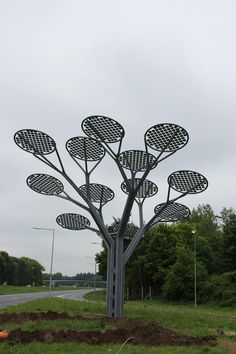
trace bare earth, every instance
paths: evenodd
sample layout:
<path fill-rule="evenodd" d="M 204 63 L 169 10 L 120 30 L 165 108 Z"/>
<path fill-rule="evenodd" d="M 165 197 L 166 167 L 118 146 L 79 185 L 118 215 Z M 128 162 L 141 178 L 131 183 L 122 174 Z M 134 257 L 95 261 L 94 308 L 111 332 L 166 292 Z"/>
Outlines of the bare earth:
<path fill-rule="evenodd" d="M 49 311 L 47 312 L 11 314 L 0 314 L 0 324 L 1 328 L 5 328 L 7 323 L 20 323 L 31 320 L 47 320 L 68 319 L 78 321 L 82 321 L 86 319 L 86 321 L 102 320 L 113 328 L 104 332 L 105 331 L 93 330 L 87 331 L 65 330 L 56 331 L 51 329 L 30 331 L 24 331 L 19 328 L 9 332 L 8 338 L 3 340 L 12 343 L 29 343 L 33 341 L 37 341 L 49 343 L 54 342 L 59 342 L 74 341 L 86 343 L 92 345 L 96 345 L 108 343 L 122 343 L 127 339 L 131 337 L 130 343 L 149 346 L 170 345 L 194 346 L 211 345 L 217 345 L 216 337 L 208 336 L 201 338 L 185 335 L 163 327 L 154 322 L 145 323 L 138 320 L 124 318 L 122 319 L 97 316 L 70 316 L 66 313 L 61 313 Z"/>

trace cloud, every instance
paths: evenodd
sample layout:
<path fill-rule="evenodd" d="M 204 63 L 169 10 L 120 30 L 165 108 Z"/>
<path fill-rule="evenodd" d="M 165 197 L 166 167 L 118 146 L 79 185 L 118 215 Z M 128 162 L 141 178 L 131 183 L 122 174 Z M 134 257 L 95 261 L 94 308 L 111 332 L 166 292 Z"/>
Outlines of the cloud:
<path fill-rule="evenodd" d="M 209 188 L 205 193 L 187 197 L 183 202 L 191 208 L 201 203 L 210 203 L 218 213 L 224 206 L 235 208 L 235 112 L 235 48 L 234 43 L 236 2 L 228 0 L 180 1 L 107 1 L 58 1 L 17 1 L 11 0 L 0 3 L 1 56 L 0 61 L 1 127 L 0 136 L 2 147 L 0 151 L 1 171 L 1 247 L 13 255 L 24 255 L 41 260 L 48 269 L 46 251 L 50 250 L 50 235 L 40 235 L 40 241 L 35 247 L 32 226 L 55 227 L 56 216 L 63 212 L 83 212 L 74 206 L 56 198 L 44 197 L 31 191 L 24 182 L 31 173 L 49 173 L 60 179 L 58 175 L 15 145 L 13 139 L 14 133 L 20 129 L 30 128 L 44 131 L 54 138 L 66 167 L 74 180 L 80 185 L 84 183 L 83 175 L 70 158 L 65 148 L 66 141 L 71 137 L 84 135 L 80 125 L 84 118 L 93 114 L 102 114 L 115 119 L 122 124 L 126 132 L 122 149 L 144 149 L 144 132 L 155 124 L 166 122 L 179 124 L 189 132 L 190 140 L 186 147 L 164 162 L 150 174 L 150 179 L 159 186 L 158 196 L 146 201 L 145 218 L 151 217 L 154 207 L 165 199 L 167 188 L 166 180 L 169 174 L 178 169 L 191 169 L 204 174 L 209 180 Z M 55 270 L 70 274 L 95 268 L 83 258 L 96 252 L 90 242 L 98 237 L 82 231 L 78 237 L 68 231 L 57 229 L 57 245 L 55 255 Z M 107 224 L 112 221 L 112 216 L 120 217 L 126 196 L 119 190 L 122 179 L 114 165 L 107 156 L 91 177 L 94 182 L 106 184 L 115 191 L 116 197 L 104 210 Z M 131 216 L 136 220 L 138 212 L 134 211 Z"/>

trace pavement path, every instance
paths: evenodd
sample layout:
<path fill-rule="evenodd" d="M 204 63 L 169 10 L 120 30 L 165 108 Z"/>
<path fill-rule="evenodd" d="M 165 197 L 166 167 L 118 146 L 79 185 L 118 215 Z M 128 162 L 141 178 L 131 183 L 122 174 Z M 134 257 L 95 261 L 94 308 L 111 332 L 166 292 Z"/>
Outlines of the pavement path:
<path fill-rule="evenodd" d="M 95 290 L 91 289 L 88 289 L 86 290 L 75 290 L 69 291 L 71 290 L 60 291 L 42 292 L 32 293 L 18 294 L 4 295 L 0 295 L 0 308 L 6 307 L 8 306 L 15 305 L 29 301 L 30 301 L 41 298 L 50 297 L 57 297 L 67 299 L 77 300 L 82 301 L 87 301 L 84 299 L 84 295 Z"/>

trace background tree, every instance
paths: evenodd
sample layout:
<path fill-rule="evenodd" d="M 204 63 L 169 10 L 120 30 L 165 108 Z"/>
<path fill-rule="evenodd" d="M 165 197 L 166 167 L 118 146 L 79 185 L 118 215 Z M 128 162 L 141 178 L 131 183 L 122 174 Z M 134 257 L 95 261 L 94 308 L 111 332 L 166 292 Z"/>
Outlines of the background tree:
<path fill-rule="evenodd" d="M 9 256 L 7 252 L 1 250 L 0 255 L 0 282 L 2 283 L 6 282 L 10 285 L 25 285 L 30 284 L 41 285 L 43 277 L 42 272 L 44 268 L 38 261 L 25 257 L 18 258 Z"/>
<path fill-rule="evenodd" d="M 228 208 L 223 208 L 221 215 L 223 222 L 223 232 L 222 253 L 221 252 L 222 260 L 222 267 L 225 272 L 227 272 L 236 271 L 236 213 L 233 208 L 226 209 Z"/>
<path fill-rule="evenodd" d="M 210 301 L 225 304 L 236 304 L 236 287 L 235 283 L 236 271 L 236 212 L 231 208 L 228 209 L 224 208 L 220 214 L 220 221 L 209 204 L 204 205 L 199 205 L 192 213 L 188 219 L 172 224 L 159 223 L 150 229 L 138 246 L 129 261 L 126 268 L 126 287 L 130 287 L 130 292 L 135 291 L 140 293 L 140 286 L 147 287 L 152 286 L 154 294 L 168 299 L 186 301 L 192 301 L 194 297 L 194 268 L 195 250 L 194 243 L 196 237 L 197 277 L 197 288 L 198 302 L 204 301 L 205 302 Z M 104 276 L 106 273 L 106 253 L 103 251 L 97 255 L 97 262 L 99 262 L 99 270 Z M 195 231 L 194 235 L 191 231 Z"/>

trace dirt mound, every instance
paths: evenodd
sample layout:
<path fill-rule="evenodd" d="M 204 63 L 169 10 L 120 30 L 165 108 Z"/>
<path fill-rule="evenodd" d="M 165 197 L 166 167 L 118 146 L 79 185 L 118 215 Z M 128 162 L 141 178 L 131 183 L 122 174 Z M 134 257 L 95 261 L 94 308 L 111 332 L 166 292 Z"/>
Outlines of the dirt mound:
<path fill-rule="evenodd" d="M 116 318 L 112 318 L 102 317 L 105 322 L 113 327 L 113 329 L 103 332 L 98 330 L 88 331 L 64 330 L 56 331 L 50 329 L 46 330 L 24 331 L 19 328 L 11 331 L 10 330 L 8 338 L 4 340 L 13 343 L 18 342 L 25 343 L 29 343 L 33 341 L 37 341 L 49 343 L 54 342 L 76 341 L 94 345 L 109 343 L 122 343 L 127 339 L 131 337 L 130 343 L 150 346 L 165 345 L 183 345 L 187 346 L 196 345 L 198 346 L 207 344 L 214 345 L 216 344 L 216 338 L 212 337 L 208 337 L 198 338 L 181 334 L 172 330 L 160 326 L 155 322 L 144 323 L 142 321 L 124 318 L 120 319 Z M 15 322 L 16 323 L 41 319 L 52 320 L 66 319 L 81 320 L 101 320 L 101 316 L 84 316 L 71 316 L 66 313 L 59 313 L 50 311 L 48 312 L 27 313 L 13 314 L 0 314 L 0 323 Z"/>
<path fill-rule="evenodd" d="M 51 320 L 70 319 L 74 320 L 73 319 L 77 320 L 83 318 L 80 316 L 70 316 L 68 313 L 62 312 L 46 311 L 48 312 L 26 312 L 10 314 L 11 313 L 4 313 L 0 314 L 0 325 L 7 322 L 10 323 L 21 323 L 26 321 L 45 320 Z"/>

